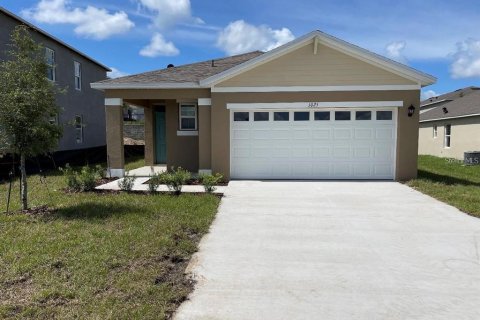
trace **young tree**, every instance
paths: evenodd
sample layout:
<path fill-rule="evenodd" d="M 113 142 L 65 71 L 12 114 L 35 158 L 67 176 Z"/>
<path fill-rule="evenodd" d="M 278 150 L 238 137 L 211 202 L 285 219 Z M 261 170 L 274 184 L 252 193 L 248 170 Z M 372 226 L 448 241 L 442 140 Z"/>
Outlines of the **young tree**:
<path fill-rule="evenodd" d="M 44 48 L 35 42 L 30 35 L 28 27 L 24 26 L 17 26 L 12 33 L 10 48 L 8 52 L 9 58 L 5 61 L 0 61 L 0 149 L 20 155 L 21 187 L 22 210 L 28 209 L 27 190 L 27 181 L 25 163 L 26 157 L 35 156 L 53 150 L 57 145 L 62 133 L 61 127 L 49 120 L 58 114 L 60 110 L 56 103 L 56 95 L 59 91 L 54 84 L 47 79 L 47 68 Z"/>

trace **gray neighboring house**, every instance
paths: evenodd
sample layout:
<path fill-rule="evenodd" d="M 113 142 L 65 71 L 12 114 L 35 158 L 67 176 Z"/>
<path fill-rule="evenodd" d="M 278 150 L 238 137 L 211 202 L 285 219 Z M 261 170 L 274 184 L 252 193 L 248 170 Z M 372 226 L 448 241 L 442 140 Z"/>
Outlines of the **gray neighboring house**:
<path fill-rule="evenodd" d="M 480 87 L 475 87 L 471 86 L 422 101 L 420 109 L 419 150 L 419 154 L 432 155 L 440 157 L 462 159 L 464 158 L 464 152 L 473 151 L 480 151 Z"/>
<path fill-rule="evenodd" d="M 24 24 L 31 28 L 32 37 L 45 47 L 47 63 L 51 65 L 47 76 L 62 88 L 66 88 L 66 93 L 58 95 L 57 102 L 63 111 L 55 120 L 64 126 L 63 136 L 59 142 L 58 151 L 79 150 L 106 146 L 106 141 L 104 101 L 104 93 L 90 88 L 90 83 L 106 79 L 106 72 L 110 69 L 58 39 L 12 13 L 0 6 L 0 60 L 7 59 L 6 52 L 12 31 L 18 24 Z"/>

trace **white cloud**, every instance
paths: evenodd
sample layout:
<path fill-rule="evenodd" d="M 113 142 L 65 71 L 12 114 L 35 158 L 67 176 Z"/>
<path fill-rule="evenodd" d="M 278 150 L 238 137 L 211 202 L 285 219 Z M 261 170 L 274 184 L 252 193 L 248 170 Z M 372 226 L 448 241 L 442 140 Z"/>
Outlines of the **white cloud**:
<path fill-rule="evenodd" d="M 256 26 L 249 24 L 242 20 L 238 20 L 231 23 L 221 31 L 217 40 L 217 46 L 228 54 L 231 55 L 239 54 L 256 50 L 268 51 L 291 41 L 295 38 L 289 29 L 285 28 L 275 30 L 265 25 Z"/>
<path fill-rule="evenodd" d="M 407 60 L 403 54 L 404 51 L 406 46 L 406 42 L 404 41 L 396 41 L 388 44 L 385 49 L 386 51 L 386 56 L 389 58 L 398 62 L 406 64 Z"/>
<path fill-rule="evenodd" d="M 22 15 L 38 22 L 53 24 L 72 24 L 76 26 L 74 30 L 76 34 L 87 37 L 102 40 L 116 34 L 122 34 L 134 27 L 134 23 L 130 20 L 125 12 L 121 11 L 111 13 L 104 9 L 97 8 L 92 6 L 87 6 L 86 8 L 72 7 L 69 0 L 41 0 L 36 7 L 22 11 Z"/>
<path fill-rule="evenodd" d="M 192 17 L 190 0 L 137 0 L 140 5 L 145 8 L 154 13 L 155 15 L 152 19 L 156 27 L 163 29 L 174 25 L 183 22 L 204 23 L 201 19 Z"/>
<path fill-rule="evenodd" d="M 421 101 L 426 100 L 430 98 L 439 96 L 441 94 L 439 94 L 433 90 L 426 90 L 421 92 Z"/>
<path fill-rule="evenodd" d="M 457 51 L 451 55 L 454 60 L 450 67 L 450 71 L 451 75 L 454 79 L 463 78 L 480 77 L 480 40 L 470 38 L 465 41 L 457 43 Z"/>
<path fill-rule="evenodd" d="M 117 78 L 127 76 L 130 74 L 123 72 L 116 68 L 112 67 L 109 68 L 113 71 L 108 72 L 107 75 L 110 78 Z"/>
<path fill-rule="evenodd" d="M 165 40 L 163 36 L 159 33 L 156 33 L 152 36 L 150 44 L 146 46 L 140 51 L 140 55 L 147 57 L 170 56 L 175 56 L 180 53 L 173 43 Z"/>

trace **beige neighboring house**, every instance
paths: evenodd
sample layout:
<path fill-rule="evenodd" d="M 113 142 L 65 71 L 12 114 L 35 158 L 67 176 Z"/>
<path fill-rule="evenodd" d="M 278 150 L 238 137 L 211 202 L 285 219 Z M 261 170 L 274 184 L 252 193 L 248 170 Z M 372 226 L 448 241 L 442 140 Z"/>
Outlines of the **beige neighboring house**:
<path fill-rule="evenodd" d="M 175 67 L 93 83 L 92 87 L 105 92 L 108 155 L 111 172 L 118 177 L 124 175 L 124 162 L 122 120 L 122 106 L 125 102 L 145 108 L 145 161 L 147 165 L 164 164 L 183 167 L 193 172 L 218 172 L 230 179 L 375 179 L 404 180 L 416 177 L 417 167 L 420 88 L 434 83 L 436 78 L 319 31 L 315 31 L 266 53 L 256 52 Z"/>
<path fill-rule="evenodd" d="M 464 159 L 464 152 L 473 151 L 480 151 L 480 87 L 468 87 L 459 90 L 425 100 L 421 103 L 420 114 L 419 149 L 419 154 L 449 158 Z"/>

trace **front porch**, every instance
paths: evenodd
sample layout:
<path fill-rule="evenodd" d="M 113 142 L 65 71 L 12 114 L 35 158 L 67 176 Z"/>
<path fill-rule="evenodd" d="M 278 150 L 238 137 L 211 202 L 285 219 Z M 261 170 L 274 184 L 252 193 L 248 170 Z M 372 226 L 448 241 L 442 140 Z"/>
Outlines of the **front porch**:
<path fill-rule="evenodd" d="M 106 92 L 107 97 L 105 101 L 107 142 L 107 160 L 109 173 L 113 177 L 125 177 L 125 163 L 123 135 L 123 110 L 124 104 L 130 104 L 144 109 L 145 119 L 145 167 L 131 171 L 127 174 L 139 177 L 147 177 L 155 173 L 164 171 L 172 167 L 181 167 L 195 174 L 211 172 L 211 147 L 210 111 L 211 105 L 210 92 L 203 90 L 115 90 Z"/>

